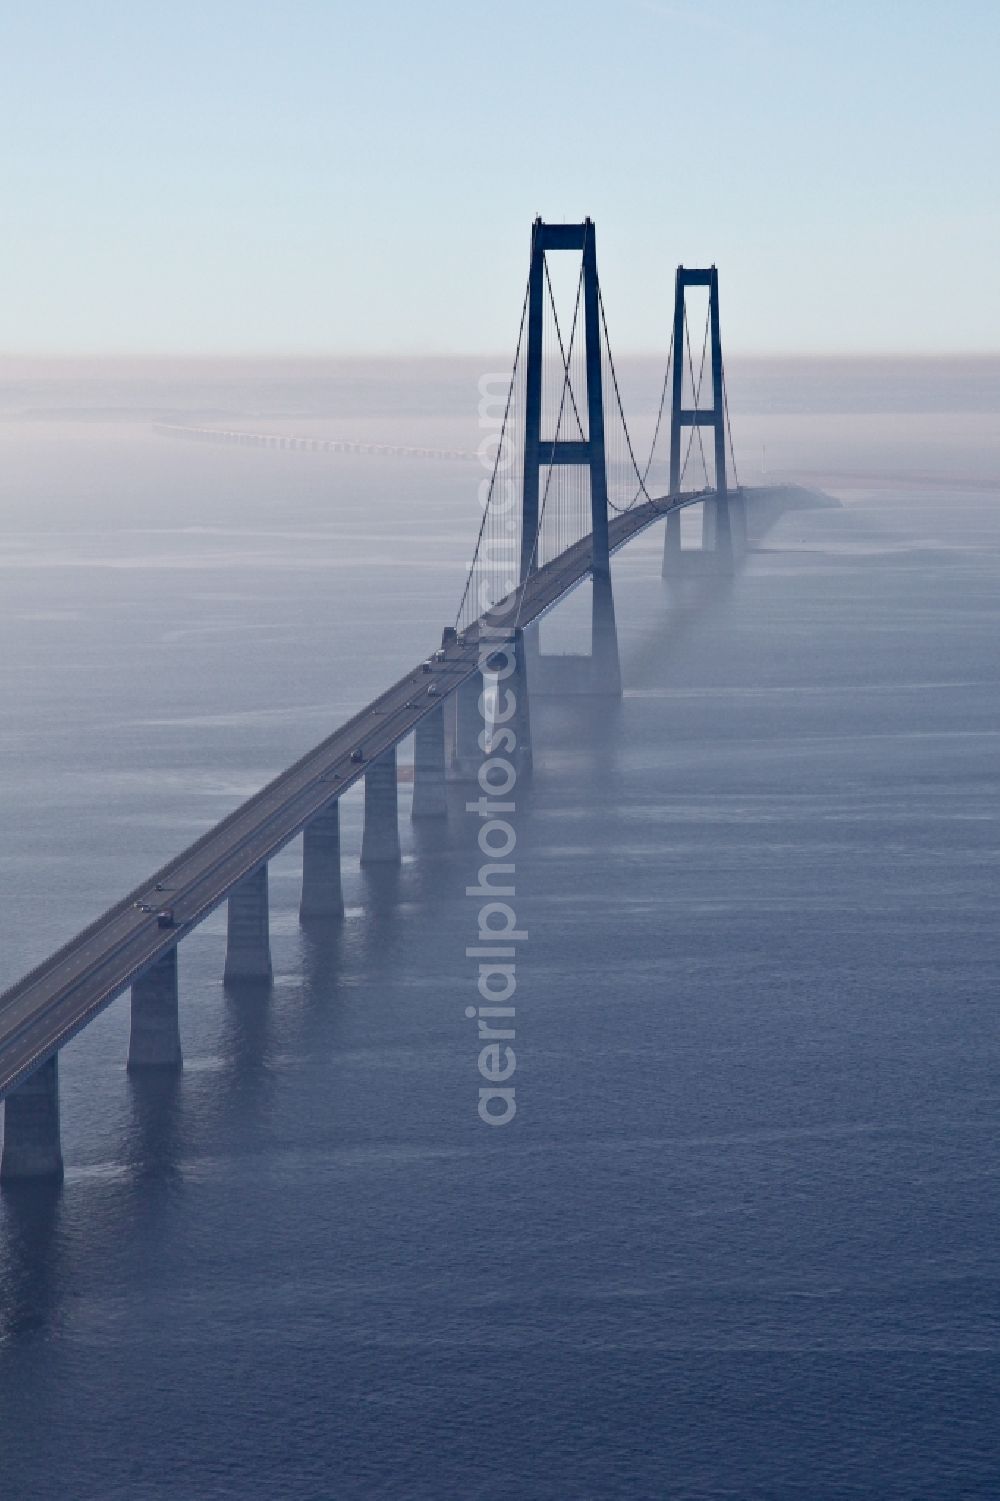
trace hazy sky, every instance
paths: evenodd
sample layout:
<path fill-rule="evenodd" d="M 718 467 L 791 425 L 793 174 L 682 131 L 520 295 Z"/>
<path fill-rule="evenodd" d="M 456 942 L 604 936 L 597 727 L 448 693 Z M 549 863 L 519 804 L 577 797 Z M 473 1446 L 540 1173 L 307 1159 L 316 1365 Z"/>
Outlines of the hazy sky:
<path fill-rule="evenodd" d="M 731 350 L 995 350 L 1000 348 L 999 112 L 1000 6 L 996 0 L 763 0 L 517 0 L 505 3 L 302 0 L 10 0 L 0 11 L 0 119 L 3 131 L 0 250 L 4 309 L 0 345 L 12 353 L 506 351 L 514 340 L 532 218 L 594 218 L 613 343 L 623 351 L 662 348 L 676 262 L 719 264 L 725 337 Z"/>

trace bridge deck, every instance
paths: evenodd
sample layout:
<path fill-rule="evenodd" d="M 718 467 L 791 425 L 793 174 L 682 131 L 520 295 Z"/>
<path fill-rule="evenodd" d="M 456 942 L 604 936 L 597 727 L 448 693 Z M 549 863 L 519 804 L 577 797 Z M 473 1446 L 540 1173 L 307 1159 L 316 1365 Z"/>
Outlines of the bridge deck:
<path fill-rule="evenodd" d="M 219 906 L 242 879 L 284 847 L 315 815 L 364 775 L 366 764 L 402 740 L 429 713 L 477 670 L 479 621 L 435 664 L 431 680 L 419 664 L 313 749 L 0 996 L 0 1098 L 62 1046 L 161 955 Z M 518 623 L 530 624 L 585 578 L 590 570 L 589 535 L 533 574 L 526 585 Z M 610 520 L 610 547 L 616 550 L 667 512 L 701 500 L 702 494 L 646 502 Z M 154 913 L 167 904 L 174 909 L 176 927 L 161 930 Z M 428 696 L 429 681 L 438 682 L 440 697 Z M 351 760 L 356 750 L 363 752 L 365 765 Z M 155 910 L 142 912 L 139 902 Z"/>

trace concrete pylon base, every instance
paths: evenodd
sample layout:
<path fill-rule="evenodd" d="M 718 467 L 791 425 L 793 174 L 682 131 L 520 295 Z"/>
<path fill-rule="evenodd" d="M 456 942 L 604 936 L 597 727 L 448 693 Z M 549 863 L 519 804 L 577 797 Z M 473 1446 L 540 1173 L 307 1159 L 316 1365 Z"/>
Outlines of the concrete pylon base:
<path fill-rule="evenodd" d="M 396 750 L 394 745 L 370 764 L 365 774 L 365 811 L 361 858 L 361 865 L 373 864 L 400 863 L 401 857 L 398 823 L 398 804 Z"/>
<path fill-rule="evenodd" d="M 747 510 L 746 498 L 743 493 L 737 492 L 729 495 L 729 505 L 733 554 L 735 560 L 739 560 L 745 555 L 748 545 Z"/>
<path fill-rule="evenodd" d="M 268 870 L 266 863 L 245 878 L 231 893 L 228 903 L 227 951 L 224 975 L 225 982 L 238 981 L 270 982 L 272 975 L 269 934 Z"/>
<path fill-rule="evenodd" d="M 58 1075 L 58 1057 L 57 1053 L 19 1085 L 5 1100 L 3 1153 L 0 1159 L 0 1183 L 39 1181 L 61 1182 L 64 1170 L 61 1150 Z"/>
<path fill-rule="evenodd" d="M 313 818 L 303 831 L 302 866 L 302 887 L 300 905 L 300 921 L 307 922 L 319 919 L 340 917 L 344 911 L 341 871 L 339 801 L 335 801 Z"/>
<path fill-rule="evenodd" d="M 622 697 L 622 684 L 614 600 L 610 574 L 597 574 L 593 581 L 592 622 L 592 647 L 593 677 L 591 692 L 598 695 L 616 698 Z"/>
<path fill-rule="evenodd" d="M 519 773 L 531 772 L 532 752 L 527 633 L 516 627 L 510 636 L 498 640 L 492 651 L 487 640 L 482 645 L 481 664 L 485 670 L 484 691 L 491 703 L 495 702 L 489 722 L 494 732 L 493 739 L 499 742 L 499 753 L 511 762 Z M 500 738 L 503 730 L 509 730 L 514 738 L 514 747 L 508 750 L 507 737 Z M 483 759 L 494 753 L 491 740 L 487 740 Z"/>
<path fill-rule="evenodd" d="M 481 700 L 484 689 L 482 674 L 477 672 L 459 686 L 455 694 L 454 748 L 449 768 L 449 779 L 458 782 L 477 782 L 479 770 L 484 760 L 484 754 L 479 738 L 485 728 Z"/>
<path fill-rule="evenodd" d="M 414 733 L 414 775 L 411 819 L 447 817 L 444 705 L 439 704 L 418 723 Z"/>
<path fill-rule="evenodd" d="M 665 532 L 662 574 L 664 579 L 698 576 L 732 576 L 738 560 L 745 554 L 747 536 L 745 499 L 740 492 L 732 492 L 702 502 L 702 548 L 681 548 L 680 511 L 668 513 Z"/>
<path fill-rule="evenodd" d="M 677 577 L 682 568 L 684 552 L 681 543 L 681 518 L 679 509 L 668 512 L 666 519 L 662 565 L 662 578 Z"/>
<path fill-rule="evenodd" d="M 598 575 L 593 581 L 590 653 L 544 654 L 539 649 L 537 625 L 526 633 L 527 647 L 526 658 L 530 666 L 532 690 L 547 696 L 590 696 L 620 698 L 623 693 L 613 593 L 610 575 Z"/>
<path fill-rule="evenodd" d="M 182 1058 L 179 1025 L 177 948 L 175 944 L 133 983 L 131 994 L 131 1028 L 127 1062 L 128 1071 L 148 1068 L 181 1068 Z"/>
<path fill-rule="evenodd" d="M 509 682 L 510 689 L 516 700 L 511 726 L 516 737 L 516 745 L 512 758 L 514 765 L 521 774 L 529 773 L 533 767 L 529 682 L 526 648 L 522 631 L 518 630 L 515 638 L 516 668 Z"/>

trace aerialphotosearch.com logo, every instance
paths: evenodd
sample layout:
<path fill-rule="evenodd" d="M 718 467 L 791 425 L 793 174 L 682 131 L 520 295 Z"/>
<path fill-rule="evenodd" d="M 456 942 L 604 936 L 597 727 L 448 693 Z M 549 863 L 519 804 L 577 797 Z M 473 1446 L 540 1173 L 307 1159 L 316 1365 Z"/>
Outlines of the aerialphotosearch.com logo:
<path fill-rule="evenodd" d="M 484 375 L 479 382 L 479 426 L 488 434 L 479 441 L 478 457 L 490 474 L 480 484 L 480 504 L 489 504 L 494 525 L 475 590 L 479 616 L 490 610 L 490 619 L 480 630 L 479 670 L 490 684 L 480 695 L 478 706 L 483 722 L 477 741 L 483 756 L 476 775 L 482 796 L 466 804 L 466 812 L 479 816 L 478 847 L 486 862 L 479 867 L 477 885 L 465 887 L 467 896 L 481 900 L 477 925 L 478 942 L 466 948 L 466 957 L 478 961 L 478 1004 L 466 1007 L 465 1016 L 478 1022 L 478 1071 L 485 1083 L 479 1087 L 478 1115 L 486 1125 L 504 1126 L 514 1119 L 517 1108 L 515 1086 L 511 1082 L 518 1063 L 514 1048 L 517 945 L 527 939 L 527 931 L 519 928 L 514 908 L 516 831 L 509 816 L 516 812 L 517 767 L 513 759 L 524 720 L 518 713 L 517 686 L 506 683 L 518 670 L 518 646 L 511 640 L 512 628 L 503 618 L 517 607 L 514 592 L 517 580 L 516 492 L 509 441 L 505 440 L 503 418 L 508 376 Z M 505 596 L 510 602 L 506 610 L 497 607 L 495 601 Z"/>

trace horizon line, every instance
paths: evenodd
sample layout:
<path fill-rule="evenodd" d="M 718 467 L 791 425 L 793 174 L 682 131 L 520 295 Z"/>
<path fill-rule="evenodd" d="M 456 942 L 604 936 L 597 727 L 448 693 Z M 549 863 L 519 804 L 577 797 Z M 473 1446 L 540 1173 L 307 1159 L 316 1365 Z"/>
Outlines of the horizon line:
<path fill-rule="evenodd" d="M 0 350 L 0 363 L 64 363 L 68 364 L 129 362 L 148 363 L 194 363 L 198 362 L 259 363 L 313 363 L 377 361 L 399 362 L 476 360 L 510 364 L 510 351 L 393 351 L 389 350 L 311 351 L 96 351 L 33 352 Z M 755 350 L 736 347 L 724 351 L 727 357 L 740 359 L 833 361 L 838 360 L 987 360 L 1000 358 L 1000 346 L 994 349 L 907 350 L 903 349 Z M 617 351 L 617 359 L 663 359 L 663 349 L 632 349 Z"/>

